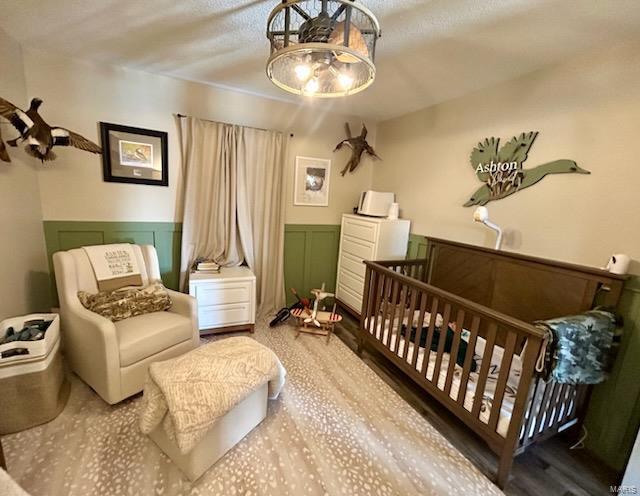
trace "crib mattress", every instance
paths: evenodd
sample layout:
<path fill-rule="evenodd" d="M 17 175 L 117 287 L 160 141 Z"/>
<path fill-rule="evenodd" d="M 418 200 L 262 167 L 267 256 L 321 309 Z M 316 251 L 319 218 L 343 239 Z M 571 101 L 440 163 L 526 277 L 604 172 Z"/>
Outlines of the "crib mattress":
<path fill-rule="evenodd" d="M 405 360 L 418 371 L 422 370 L 425 357 L 428 351 L 428 363 L 426 367 L 426 378 L 435 384 L 434 376 L 437 352 L 420 347 L 414 364 L 412 363 L 414 350 L 414 345 L 411 341 L 407 342 L 403 336 L 398 336 L 398 319 L 395 318 L 393 328 L 389 321 L 379 322 L 375 331 L 375 337 L 391 350 L 395 348 L 398 337 L 399 341 L 396 353 L 401 359 L 405 354 L 405 346 L 409 345 Z M 498 434 L 505 438 L 509 427 L 522 368 L 520 357 L 514 354 L 511 364 L 507 383 L 501 406 L 497 429 Z M 493 350 L 489 372 L 484 390 L 479 418 L 483 422 L 488 424 L 504 351 L 502 347 L 495 345 Z M 470 412 L 473 406 L 479 376 L 477 372 L 471 372 L 464 393 L 464 408 Z M 457 401 L 460 393 L 460 386 L 462 375 L 462 367 L 456 363 L 449 397 Z M 444 353 L 436 386 L 444 392 L 450 357 L 450 353 Z M 486 343 L 482 337 L 478 335 L 473 356 L 477 366 L 476 371 L 480 369 Z M 438 313 L 435 324 L 442 329 L 442 316 Z M 469 331 L 463 329 L 461 338 L 468 342 Z M 365 320 L 365 326 L 373 336 L 375 330 Z M 545 418 L 554 412 L 543 412 L 542 425 L 544 425 Z M 534 414 L 530 435 L 534 432 L 536 419 Z M 429 322 L 430 317 L 427 311 L 424 322 Z M 404 317 L 403 323 L 407 328 L 408 317 Z M 416 311 L 414 322 L 418 319 Z M 569 404 L 569 408 L 573 408 L 573 404 Z"/>

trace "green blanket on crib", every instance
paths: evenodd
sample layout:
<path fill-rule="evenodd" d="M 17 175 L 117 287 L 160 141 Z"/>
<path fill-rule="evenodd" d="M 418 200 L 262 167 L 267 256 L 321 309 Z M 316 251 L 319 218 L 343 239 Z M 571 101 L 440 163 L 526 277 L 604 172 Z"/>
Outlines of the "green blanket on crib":
<path fill-rule="evenodd" d="M 599 310 L 591 310 L 583 314 L 535 322 L 537 326 L 547 331 L 549 338 L 547 365 L 551 377 L 556 383 L 573 384 L 597 384 L 606 380 L 616 324 L 616 316 L 610 312 Z"/>

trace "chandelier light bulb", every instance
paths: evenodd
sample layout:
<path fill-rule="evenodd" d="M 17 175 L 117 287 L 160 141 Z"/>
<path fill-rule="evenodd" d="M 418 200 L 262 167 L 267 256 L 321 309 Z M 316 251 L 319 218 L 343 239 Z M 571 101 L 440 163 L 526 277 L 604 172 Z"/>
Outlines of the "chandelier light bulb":
<path fill-rule="evenodd" d="M 311 95 L 315 94 L 318 90 L 319 88 L 319 84 L 317 80 L 315 79 L 311 79 L 305 84 L 304 89 L 305 93 Z"/>
<path fill-rule="evenodd" d="M 312 70 L 310 66 L 305 63 L 301 63 L 303 64 L 298 64 L 294 69 L 294 71 L 298 80 L 303 81 L 307 81 L 311 75 Z"/>
<path fill-rule="evenodd" d="M 354 81 L 353 77 L 348 74 L 341 72 L 338 76 L 338 81 L 342 89 L 347 90 L 351 89 L 353 85 Z"/>

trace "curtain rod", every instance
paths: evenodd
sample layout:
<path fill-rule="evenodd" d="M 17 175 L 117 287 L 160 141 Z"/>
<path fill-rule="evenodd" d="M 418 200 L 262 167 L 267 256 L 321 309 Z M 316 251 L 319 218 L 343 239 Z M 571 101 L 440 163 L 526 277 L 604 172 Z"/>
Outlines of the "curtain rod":
<path fill-rule="evenodd" d="M 241 125 L 224 122 L 198 118 L 198 119 L 209 122 L 221 123 L 227 125 L 237 125 L 242 127 L 246 127 L 252 129 L 263 131 L 273 131 L 269 129 L 268 129 L 251 126 L 241 126 Z M 178 113 L 174 114 L 179 118 L 183 118 L 190 117 L 190 116 L 184 114 Z M 290 137 L 294 137 L 294 133 L 289 133 Z"/>

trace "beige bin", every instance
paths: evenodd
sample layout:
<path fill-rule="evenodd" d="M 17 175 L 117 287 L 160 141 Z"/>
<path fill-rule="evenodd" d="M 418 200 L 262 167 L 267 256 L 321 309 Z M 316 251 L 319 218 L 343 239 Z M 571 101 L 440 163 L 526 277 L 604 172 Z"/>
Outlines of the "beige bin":
<path fill-rule="evenodd" d="M 69 384 L 65 374 L 60 349 L 59 316 L 55 314 L 32 314 L 10 319 L 0 322 L 0 333 L 4 336 L 6 329 L 11 326 L 18 331 L 23 327 L 24 322 L 35 319 L 53 320 L 46 332 L 44 339 L 37 341 L 15 342 L 0 345 L 0 397 L 2 405 L 2 413 L 0 417 L 0 436 L 24 430 L 50 421 L 60 413 L 68 400 L 69 392 Z M 23 354 L 7 356 L 12 349 L 20 349 Z"/>

